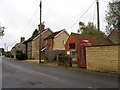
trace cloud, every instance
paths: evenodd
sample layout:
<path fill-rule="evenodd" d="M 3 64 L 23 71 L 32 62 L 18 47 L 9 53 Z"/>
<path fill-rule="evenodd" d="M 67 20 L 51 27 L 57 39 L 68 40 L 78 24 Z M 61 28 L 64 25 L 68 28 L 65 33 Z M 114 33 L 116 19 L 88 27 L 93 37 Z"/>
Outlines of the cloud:
<path fill-rule="evenodd" d="M 39 4 L 40 0 L 0 0 L 0 21 L 2 24 L 2 25 L 6 27 L 5 32 L 5 36 L 1 38 L 0 39 L 0 47 L 4 47 L 4 43 L 8 43 L 9 49 L 10 50 L 12 46 L 13 46 L 20 41 L 20 37 L 24 36 L 27 40 L 32 34 L 32 33 L 39 23 Z M 79 18 L 95 0 L 60 0 L 42 0 L 42 21 L 45 21 L 45 25 L 50 28 L 54 31 L 57 31 L 65 28 L 69 33 L 72 32 L 77 32 L 77 30 L 79 27 L 77 22 L 70 30 L 70 28 Z M 107 7 L 107 2 L 112 0 L 99 0 L 100 2 L 100 6 L 101 28 L 103 31 L 105 27 L 105 23 L 103 22 L 105 13 L 106 5 Z M 93 7 L 85 14 L 83 18 L 80 19 L 80 21 L 82 21 L 86 23 L 90 21 L 93 21 L 94 7 L 97 4 L 95 3 Z M 96 23 L 96 19 L 95 17 L 95 21 Z"/>

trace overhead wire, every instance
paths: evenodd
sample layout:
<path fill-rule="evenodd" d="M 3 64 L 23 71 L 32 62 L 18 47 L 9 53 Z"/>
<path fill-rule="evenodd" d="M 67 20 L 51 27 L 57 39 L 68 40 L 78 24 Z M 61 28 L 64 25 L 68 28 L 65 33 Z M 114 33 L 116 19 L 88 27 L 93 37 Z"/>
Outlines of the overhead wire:
<path fill-rule="evenodd" d="M 28 22 L 27 22 L 20 35 L 22 35 L 27 28 L 30 23 L 31 21 L 32 23 L 32 19 L 33 19 L 35 15 L 38 10 L 39 7 L 37 5 L 37 8 L 33 13 L 31 17 Z M 36 0 L 36 2 L 34 3 L 36 3 L 40 0 Z"/>
<path fill-rule="evenodd" d="M 95 2 L 95 0 L 88 8 L 79 18 L 80 19 L 76 20 L 76 22 L 67 30 L 71 30 L 69 29 L 73 28 L 74 25 L 84 16 L 93 5 Z"/>
<path fill-rule="evenodd" d="M 39 7 L 37 7 L 37 8 L 33 14 L 32 15 L 32 16 L 27 23 L 23 29 L 20 35 L 22 35 L 24 33 L 28 26 L 32 21 L 35 15 L 38 10 Z"/>

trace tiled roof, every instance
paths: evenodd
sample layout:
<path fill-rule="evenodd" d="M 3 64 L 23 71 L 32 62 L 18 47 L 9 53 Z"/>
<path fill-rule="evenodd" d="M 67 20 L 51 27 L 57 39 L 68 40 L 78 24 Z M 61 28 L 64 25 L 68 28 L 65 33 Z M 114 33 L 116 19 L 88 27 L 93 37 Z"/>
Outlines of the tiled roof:
<path fill-rule="evenodd" d="M 26 43 L 31 41 L 36 37 L 37 37 L 40 33 L 37 34 L 31 37 L 27 40 L 23 43 Z M 50 28 L 48 28 L 44 30 L 41 34 L 42 34 L 48 30 L 50 30 L 52 32 Z"/>
<path fill-rule="evenodd" d="M 92 44 L 93 45 L 114 45 L 114 44 L 109 38 L 105 37 L 105 38 L 93 36 L 83 34 L 79 34 L 73 33 L 72 34 L 76 39 L 78 42 L 82 42 L 84 40 L 89 40 Z"/>
<path fill-rule="evenodd" d="M 52 38 L 53 38 L 61 32 L 64 30 L 60 30 L 60 31 L 55 32 L 51 34 L 47 37 L 43 40 L 49 39 Z"/>
<path fill-rule="evenodd" d="M 108 38 L 112 40 L 115 44 L 120 44 L 120 31 L 116 30 L 114 30 L 109 34 Z"/>

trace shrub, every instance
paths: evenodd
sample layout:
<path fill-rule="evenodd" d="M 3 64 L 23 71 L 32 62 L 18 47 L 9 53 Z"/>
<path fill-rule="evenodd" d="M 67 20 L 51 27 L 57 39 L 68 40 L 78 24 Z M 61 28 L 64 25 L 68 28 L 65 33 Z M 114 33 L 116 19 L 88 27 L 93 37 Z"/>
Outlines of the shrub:
<path fill-rule="evenodd" d="M 20 53 L 16 55 L 16 59 L 21 60 L 26 60 L 27 59 L 27 55 L 23 53 Z"/>
<path fill-rule="evenodd" d="M 14 55 L 11 55 L 11 58 L 14 58 Z"/>

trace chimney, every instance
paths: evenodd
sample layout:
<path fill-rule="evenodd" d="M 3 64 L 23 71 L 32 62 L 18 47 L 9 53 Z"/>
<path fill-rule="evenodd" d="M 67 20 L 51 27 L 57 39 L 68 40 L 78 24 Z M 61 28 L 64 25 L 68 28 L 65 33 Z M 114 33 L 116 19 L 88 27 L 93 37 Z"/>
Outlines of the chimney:
<path fill-rule="evenodd" d="M 20 42 L 22 42 L 26 40 L 24 39 L 26 38 L 22 37 L 20 38 Z"/>
<path fill-rule="evenodd" d="M 41 22 L 41 27 L 39 23 L 38 27 L 38 30 L 42 30 L 40 31 L 43 32 L 45 28 L 44 21 L 42 24 Z"/>

